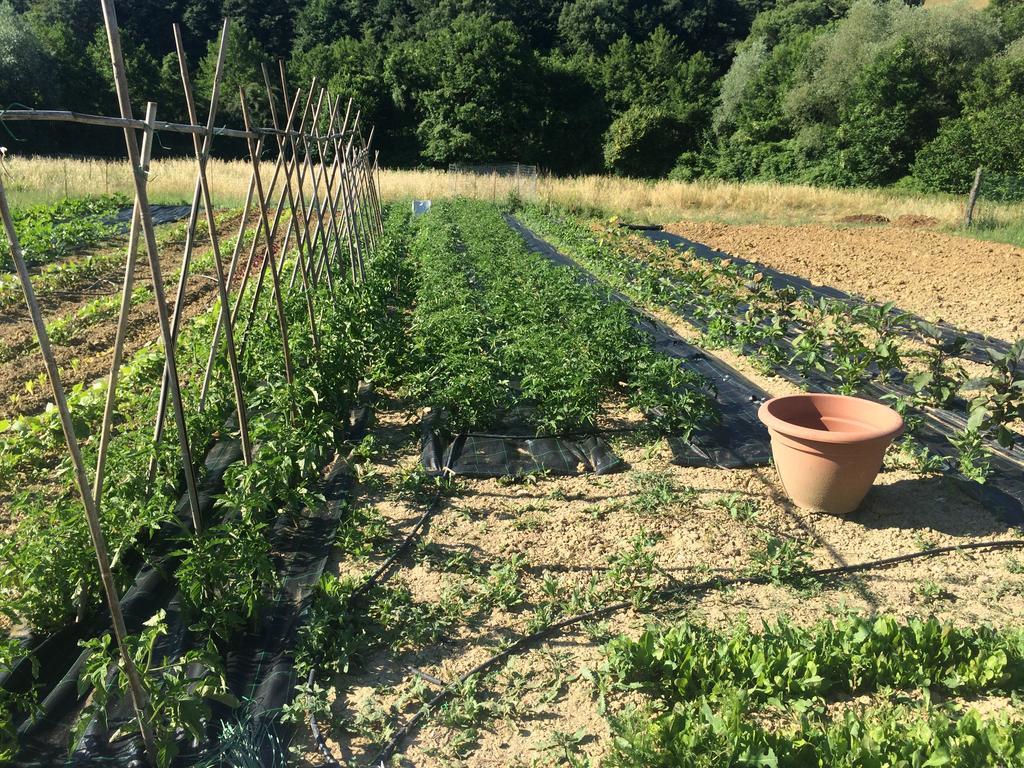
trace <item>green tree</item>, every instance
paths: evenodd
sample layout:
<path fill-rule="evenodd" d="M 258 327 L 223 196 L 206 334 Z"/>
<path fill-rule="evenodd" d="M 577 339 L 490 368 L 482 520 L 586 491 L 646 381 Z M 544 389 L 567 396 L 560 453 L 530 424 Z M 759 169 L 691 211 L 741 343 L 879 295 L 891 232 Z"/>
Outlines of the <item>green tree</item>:
<path fill-rule="evenodd" d="M 426 37 L 403 45 L 397 58 L 389 61 L 389 75 L 400 104 L 407 99 L 413 106 L 417 119 L 416 134 L 421 144 L 424 157 L 435 162 L 531 159 L 534 155 L 534 115 L 536 102 L 535 57 L 509 21 L 497 21 L 488 14 L 460 14 L 449 27 L 436 30 Z"/>
<path fill-rule="evenodd" d="M 0 5 L 0 100 L 3 106 L 16 102 L 39 107 L 54 105 L 57 91 L 52 75 L 55 63 L 28 21 L 18 14 L 8 0 L 4 0 Z"/>
<path fill-rule="evenodd" d="M 221 85 L 221 95 L 218 110 L 218 123 L 226 123 L 241 127 L 243 123 L 240 94 L 240 88 L 244 89 L 250 114 L 256 125 L 271 125 L 264 78 L 261 69 L 261 64 L 270 64 L 270 58 L 257 42 L 251 38 L 240 28 L 235 28 L 229 36 Z M 200 114 L 206 114 L 214 82 L 219 45 L 219 40 L 211 39 L 206 53 L 200 61 L 195 79 L 196 99 L 202 105 Z M 285 120 L 284 114 L 288 108 L 282 106 L 279 90 L 273 78 L 274 68 L 271 72 L 271 83 L 275 90 L 279 120 Z"/>
<path fill-rule="evenodd" d="M 604 157 L 607 167 L 617 174 L 634 177 L 658 177 L 666 175 L 672 168 L 681 151 L 685 140 L 685 125 L 674 115 L 664 108 L 640 104 L 630 108 L 613 122 L 606 133 L 604 148 Z"/>

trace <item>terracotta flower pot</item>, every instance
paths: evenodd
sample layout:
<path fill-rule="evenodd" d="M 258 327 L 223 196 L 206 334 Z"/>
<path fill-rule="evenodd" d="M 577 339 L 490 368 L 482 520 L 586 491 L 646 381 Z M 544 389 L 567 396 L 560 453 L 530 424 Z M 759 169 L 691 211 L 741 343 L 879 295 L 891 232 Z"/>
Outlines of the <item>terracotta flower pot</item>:
<path fill-rule="evenodd" d="M 758 417 L 769 429 L 774 460 L 782 483 L 788 495 L 798 506 L 838 515 L 848 514 L 856 509 L 867 493 L 880 469 L 886 447 L 903 431 L 903 419 L 894 410 L 876 402 L 848 396 L 824 394 L 801 394 L 770 399 L 759 408 Z"/>

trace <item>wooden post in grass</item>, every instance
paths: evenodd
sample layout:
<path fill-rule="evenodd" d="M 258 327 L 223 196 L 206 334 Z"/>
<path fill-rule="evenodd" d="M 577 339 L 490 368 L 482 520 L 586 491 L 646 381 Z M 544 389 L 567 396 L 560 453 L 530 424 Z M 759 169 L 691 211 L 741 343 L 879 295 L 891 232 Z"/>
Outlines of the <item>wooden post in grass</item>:
<path fill-rule="evenodd" d="M 233 386 L 241 447 L 245 465 L 251 465 L 253 458 L 248 426 L 248 419 L 240 371 L 237 358 L 229 296 L 226 285 L 215 218 L 206 170 L 216 124 L 215 119 L 218 105 L 221 78 L 226 55 L 229 27 L 229 21 L 224 19 L 211 96 L 206 135 L 201 143 L 197 134 L 192 135 L 202 198 L 214 260 L 220 310 L 221 322 L 224 328 L 227 359 Z M 174 23 L 173 30 L 184 94 L 190 122 L 198 125 L 198 117 L 179 25 Z"/>
<path fill-rule="evenodd" d="M 128 160 L 131 166 L 136 196 L 139 202 L 143 231 L 150 265 L 154 296 L 166 359 L 165 365 L 178 435 L 184 475 L 194 528 L 198 533 L 202 528 L 196 482 L 179 383 L 174 341 L 168 315 L 158 248 L 148 200 L 147 179 L 141 165 L 141 157 L 134 129 L 126 126 L 124 132 Z M 132 119 L 132 111 L 116 15 L 112 0 L 101 0 L 121 118 Z"/>
<path fill-rule="evenodd" d="M 142 224 L 140 203 L 136 196 L 133 210 L 118 320 L 115 336 L 111 366 L 105 396 L 105 404 L 99 439 L 94 486 L 95 502 L 98 508 L 101 503 L 106 461 L 114 414 L 120 368 L 123 360 L 123 350 L 131 307 L 137 254 Z M 156 118 L 156 104 L 150 101 L 147 105 L 146 122 L 148 127 L 143 135 L 142 150 L 142 165 L 144 173 L 148 173 L 151 157 L 154 133 L 153 128 Z"/>
<path fill-rule="evenodd" d="M 59 414 L 62 428 L 71 459 L 76 484 L 84 506 L 91 540 L 93 545 L 118 649 L 127 679 L 131 701 L 149 759 L 153 765 L 157 765 L 157 748 L 148 719 L 146 695 L 137 669 L 126 644 L 127 633 L 120 605 L 120 597 L 111 571 L 109 555 L 99 517 L 99 509 L 89 482 L 57 365 L 38 303 L 23 256 L 8 204 L 2 178 L 0 178 L 0 211 L 15 266 L 24 294 Z"/>
<path fill-rule="evenodd" d="M 965 210 L 964 222 L 964 226 L 968 228 L 973 225 L 974 210 L 981 185 L 983 171 L 980 165 L 976 171 L 972 187 L 970 191 Z"/>

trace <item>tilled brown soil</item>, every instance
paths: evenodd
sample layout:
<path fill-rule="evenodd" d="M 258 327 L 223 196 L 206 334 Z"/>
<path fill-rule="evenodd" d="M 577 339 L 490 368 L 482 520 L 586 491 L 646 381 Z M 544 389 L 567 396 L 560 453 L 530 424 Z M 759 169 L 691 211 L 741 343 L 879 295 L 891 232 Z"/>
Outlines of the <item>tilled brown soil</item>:
<path fill-rule="evenodd" d="M 52 398 L 42 358 L 27 309 L 22 302 L 0 312 L 0 336 L 5 350 L 4 361 L 0 363 L 0 417 L 36 412 L 42 409 Z M 95 323 L 84 324 L 67 339 L 52 345 L 65 387 L 99 378 L 109 373 L 118 319 L 117 312 Z M 78 309 L 100 297 L 119 295 L 123 278 L 122 267 L 56 292 L 40 292 L 38 299 L 46 322 L 73 315 Z M 155 302 L 151 299 L 133 306 L 129 318 L 125 349 L 125 359 L 144 346 L 160 338 L 160 331 Z M 187 320 L 207 309 L 216 297 L 216 284 L 213 272 L 192 268 L 186 289 L 183 319 Z M 184 245 L 183 241 L 164 238 L 160 248 L 161 270 L 165 283 L 165 299 L 172 308 L 177 290 L 177 281 Z M 140 248 L 136 260 L 135 287 L 152 287 L 151 271 L 144 248 Z M 219 223 L 221 237 L 235 232 L 238 216 L 226 216 Z M 200 234 L 193 255 L 194 260 L 208 249 L 209 239 Z M 121 242 L 103 248 L 126 251 L 126 238 Z M 85 259 L 90 251 L 81 251 L 68 259 Z M 231 253 L 221 255 L 226 259 Z"/>
<path fill-rule="evenodd" d="M 944 320 L 960 328 L 1011 341 L 1024 336 L 1024 249 L 1009 245 L 979 241 L 922 228 L 892 226 L 846 227 L 821 225 L 779 226 L 681 222 L 669 225 L 666 230 L 744 259 L 879 301 L 894 301 L 900 308 L 933 320 Z"/>
<path fill-rule="evenodd" d="M 610 565 L 642 535 L 651 538 L 658 586 L 698 582 L 716 575 L 737 576 L 749 572 L 766 536 L 792 540 L 807 550 L 812 568 L 849 565 L 933 547 L 1015 537 L 1015 532 L 943 478 L 896 468 L 884 470 L 860 511 L 846 518 L 799 510 L 788 500 L 772 468 L 730 470 L 675 467 L 666 441 L 637 433 L 612 439 L 614 450 L 628 463 L 625 471 L 613 475 L 542 478 L 533 483 L 459 479 L 457 494 L 446 500 L 390 582 L 409 588 L 415 605 L 434 605 L 462 588 L 472 594 L 492 567 L 522 559 L 521 603 L 466 613 L 439 641 L 382 649 L 334 680 L 322 680 L 332 703 L 330 715 L 319 720 L 334 755 L 366 765 L 397 726 L 409 721 L 427 698 L 526 632 L 546 576 L 568 589 L 606 578 Z M 611 635 L 637 633 L 646 625 L 685 616 L 722 628 L 782 617 L 805 626 L 847 609 L 910 616 L 936 615 L 965 624 L 1014 625 L 1024 617 L 1024 577 L 1019 562 L 1004 552 L 962 552 L 849 576 L 808 595 L 783 586 L 751 585 L 710 591 L 684 599 L 618 612 L 595 624 L 578 625 L 509 660 L 479 682 L 473 694 L 430 716 L 402 747 L 400 764 L 412 766 L 541 766 L 562 764 L 555 734 L 579 734 L 579 748 L 598 766 L 611 749 L 608 718 L 601 712 L 592 673 L 602 665 L 602 645 Z M 365 561 L 339 550 L 336 574 L 349 577 L 372 572 L 414 524 L 423 508 L 395 500 L 388 489 L 418 461 L 417 415 L 386 399 L 379 404 L 375 438 L 381 452 L 367 481 L 356 486 L 354 505 L 369 505 L 382 515 L 392 538 Z M 788 383 L 761 373 L 726 351 L 719 356 L 775 395 L 794 391 Z M 640 426 L 643 416 L 615 403 L 603 418 L 602 427 Z M 652 477 L 666 480 L 674 493 L 669 501 L 644 503 L 643 485 Z M 748 519 L 737 519 L 721 502 L 728 497 L 752 501 L 756 512 Z M 442 565 L 456 555 L 476 563 L 476 577 Z M 322 762 L 310 740 L 301 747 L 308 765 Z M 627 693 L 608 700 L 612 713 L 631 700 Z M 686 337 L 694 332 L 671 317 L 660 317 Z"/>

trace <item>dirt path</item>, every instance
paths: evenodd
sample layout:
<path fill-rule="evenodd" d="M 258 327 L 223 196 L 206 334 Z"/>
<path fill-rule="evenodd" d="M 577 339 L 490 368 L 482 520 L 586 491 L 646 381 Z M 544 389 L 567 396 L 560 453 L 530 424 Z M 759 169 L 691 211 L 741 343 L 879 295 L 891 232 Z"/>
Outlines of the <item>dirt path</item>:
<path fill-rule="evenodd" d="M 485 659 L 509 640 L 527 633 L 548 581 L 564 593 L 606 587 L 614 561 L 643 540 L 655 556 L 657 586 L 747 573 L 769 536 L 791 541 L 806 549 L 811 567 L 847 565 L 938 546 L 1011 537 L 1015 533 L 943 478 L 894 467 L 882 473 L 861 510 L 846 519 L 804 511 L 792 506 L 771 467 L 734 470 L 674 466 L 666 441 L 637 433 L 613 439 L 613 449 L 628 463 L 625 471 L 614 475 L 541 478 L 528 482 L 461 479 L 390 582 L 409 590 L 412 602 L 398 621 L 414 621 L 434 607 L 468 598 L 467 609 L 436 640 L 399 642 L 376 652 L 329 682 L 330 714 L 320 720 L 334 754 L 365 765 L 398 723 L 408 722 L 423 700 Z M 578 748 L 598 765 L 609 752 L 611 735 L 591 677 L 580 671 L 600 669 L 603 643 L 621 633 L 635 636 L 645 625 L 686 615 L 722 628 L 784 616 L 798 624 L 810 624 L 846 609 L 917 617 L 931 613 L 965 624 L 1014 625 L 1024 616 L 1024 577 L 1018 561 L 1004 553 L 967 552 L 866 573 L 804 595 L 784 586 L 758 585 L 710 592 L 685 601 L 618 613 L 599 623 L 573 627 L 488 674 L 433 715 L 405 744 L 399 764 L 421 767 L 557 765 L 560 753 L 553 745 L 558 734 L 581 734 Z M 385 400 L 378 403 L 374 468 L 356 488 L 353 508 L 371 508 L 384 522 L 391 538 L 379 539 L 368 561 L 340 551 L 335 573 L 342 578 L 372 571 L 419 518 L 417 507 L 395 501 L 394 490 L 417 464 L 416 414 Z M 507 605 L 481 607 L 474 601 L 499 567 L 518 562 L 521 598 Z M 788 382 L 756 372 L 744 359 L 727 352 L 716 354 L 775 395 L 793 390 Z M 603 427 L 639 426 L 643 416 L 615 402 L 603 415 Z M 307 766 L 321 764 L 306 731 L 299 733 Z M 686 338 L 695 332 L 669 315 L 660 316 Z"/>
<path fill-rule="evenodd" d="M 901 308 L 933 320 L 944 320 L 960 328 L 1012 341 L 1024 335 L 1024 250 L 1008 245 L 984 242 L 919 228 L 887 226 L 877 227 L 836 227 L 824 225 L 777 226 L 679 222 L 668 226 L 667 230 L 715 249 L 789 273 L 883 302 L 892 300 Z"/>

